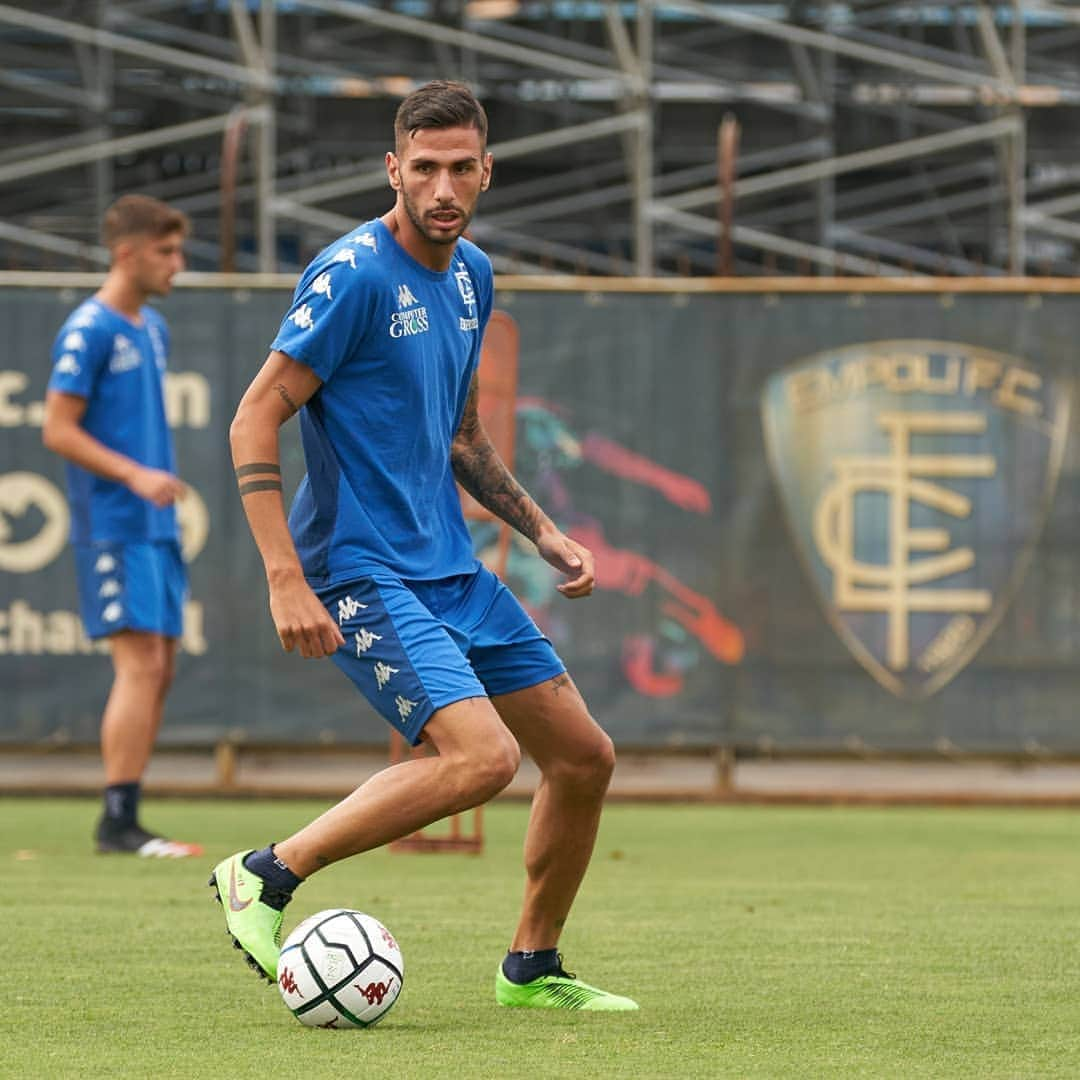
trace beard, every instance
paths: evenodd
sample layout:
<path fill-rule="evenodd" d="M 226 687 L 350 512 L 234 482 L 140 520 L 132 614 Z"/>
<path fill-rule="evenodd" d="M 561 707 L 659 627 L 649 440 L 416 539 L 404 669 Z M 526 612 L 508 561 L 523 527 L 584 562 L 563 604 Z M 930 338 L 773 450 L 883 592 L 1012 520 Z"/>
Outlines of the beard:
<path fill-rule="evenodd" d="M 424 218 L 403 188 L 401 192 L 405 211 L 410 221 L 420 234 L 431 243 L 445 245 L 453 245 L 466 230 L 472 218 L 472 213 L 465 211 L 462 207 L 456 206 L 438 208 L 442 210 L 453 210 L 459 214 L 461 219 L 458 225 L 451 232 L 443 229 L 437 232 L 432 231 L 431 226 L 425 223 Z"/>

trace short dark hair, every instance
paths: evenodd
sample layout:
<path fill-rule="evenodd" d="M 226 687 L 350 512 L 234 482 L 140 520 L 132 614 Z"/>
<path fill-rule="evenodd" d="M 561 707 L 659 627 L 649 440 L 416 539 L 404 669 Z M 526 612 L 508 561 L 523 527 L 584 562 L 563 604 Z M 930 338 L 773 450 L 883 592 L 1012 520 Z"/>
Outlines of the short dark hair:
<path fill-rule="evenodd" d="M 123 239 L 138 235 L 145 235 L 156 239 L 178 231 L 186 236 L 190 230 L 190 222 L 186 214 L 153 197 L 135 194 L 121 196 L 106 211 L 103 218 L 102 235 L 105 245 L 110 248 Z"/>
<path fill-rule="evenodd" d="M 418 131 L 432 128 L 471 127 L 479 132 L 482 144 L 486 144 L 488 126 L 486 113 L 469 88 L 461 82 L 436 80 L 422 86 L 407 96 L 400 104 L 395 117 L 395 140 L 398 147 Z"/>

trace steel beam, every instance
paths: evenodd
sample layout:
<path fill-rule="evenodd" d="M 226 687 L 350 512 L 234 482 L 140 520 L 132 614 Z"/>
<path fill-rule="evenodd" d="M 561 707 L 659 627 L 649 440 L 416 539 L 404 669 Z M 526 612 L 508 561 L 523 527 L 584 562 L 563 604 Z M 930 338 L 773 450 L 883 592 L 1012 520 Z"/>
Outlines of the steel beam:
<path fill-rule="evenodd" d="M 905 276 L 906 272 L 900 267 L 847 255 L 817 245 L 800 242 L 745 226 L 734 226 L 731 237 L 737 243 L 798 259 L 804 259 L 827 268 L 834 273 L 841 272 L 874 275 Z M 715 239 L 720 231 L 719 221 L 669 208 L 661 204 L 654 205 L 653 212 L 656 219 L 676 228 Z"/>
<path fill-rule="evenodd" d="M 108 266 L 110 259 L 109 252 L 103 247 L 84 243 L 0 220 L 0 238 L 20 245 L 67 256 L 83 262 L 91 262 L 103 266 Z"/>
<path fill-rule="evenodd" d="M 620 82 L 623 77 L 617 69 L 580 61 L 554 53 L 546 53 L 489 38 L 471 31 L 455 29 L 439 22 L 430 22 L 348 0 L 305 0 L 305 7 L 375 26 L 382 29 L 428 40 L 434 43 L 473 51 L 481 55 L 496 57 L 529 68 L 537 68 L 579 78 L 609 78 Z"/>
<path fill-rule="evenodd" d="M 986 123 L 969 126 L 956 131 L 925 136 L 741 180 L 736 184 L 736 195 L 741 198 L 770 192 L 836 175 L 937 153 L 995 139 L 1014 133 L 1019 125 L 1015 117 L 1007 116 Z M 715 203 L 717 199 L 717 186 L 712 185 L 667 198 L 664 203 L 671 210 L 687 210 Z"/>
<path fill-rule="evenodd" d="M 123 154 L 203 137 L 222 132 L 228 124 L 231 113 L 216 116 L 104 141 L 93 144 L 45 154 L 31 159 L 0 165 L 0 184 Z M 249 116 L 257 120 L 261 118 L 261 108 L 247 109 Z"/>
<path fill-rule="evenodd" d="M 171 67 L 198 72 L 205 76 L 213 76 L 242 85 L 264 87 L 266 80 L 265 76 L 250 71 L 242 66 L 143 41 L 108 31 L 32 12 L 5 4 L 0 4 L 0 23 L 36 31 L 44 35 L 118 52 L 159 63 Z"/>
<path fill-rule="evenodd" d="M 751 32 L 861 60 L 870 63 L 945 82 L 988 87 L 1006 98 L 1011 92 L 1009 85 L 984 73 L 959 69 L 949 65 L 925 60 L 909 55 L 898 55 L 895 50 L 860 43 L 832 34 L 817 31 L 771 19 L 740 7 L 724 5 L 710 5 L 694 0 L 656 0 L 658 8 L 677 11 Z"/>

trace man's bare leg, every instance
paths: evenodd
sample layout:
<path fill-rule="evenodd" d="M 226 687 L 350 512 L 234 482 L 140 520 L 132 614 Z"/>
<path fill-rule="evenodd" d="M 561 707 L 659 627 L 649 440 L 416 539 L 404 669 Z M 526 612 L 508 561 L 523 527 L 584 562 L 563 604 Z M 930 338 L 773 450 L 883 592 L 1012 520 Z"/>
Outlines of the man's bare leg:
<path fill-rule="evenodd" d="M 526 886 L 521 916 L 508 953 L 496 973 L 495 998 L 499 1006 L 613 1012 L 636 1011 L 636 1001 L 586 984 L 563 970 L 557 944 L 593 852 L 603 800 L 614 766 L 614 753 L 610 739 L 590 716 L 581 697 L 568 676 L 562 675 L 549 682 L 494 699 L 501 716 L 539 766 L 542 776 L 533 801 L 525 843 Z"/>
<path fill-rule="evenodd" d="M 114 852 L 166 858 L 177 858 L 202 854 L 200 845 L 166 840 L 145 830 L 139 822 L 140 785 L 151 756 L 161 722 L 165 698 L 174 676 L 177 640 L 156 634 L 138 631 L 123 631 L 110 638 L 115 676 L 102 719 L 101 746 L 106 780 L 105 813 L 97 828 L 96 843 L 99 852 Z"/>
<path fill-rule="evenodd" d="M 457 702 L 437 711 L 424 727 L 425 736 L 438 754 L 410 760 L 381 771 L 330 810 L 286 840 L 256 852 L 234 854 L 216 866 L 209 882 L 222 902 L 228 931 L 256 971 L 271 980 L 275 980 L 283 910 L 299 881 L 331 863 L 402 837 L 450 814 L 464 810 L 488 800 L 510 782 L 520 763 L 519 747 L 486 697 Z"/>
<path fill-rule="evenodd" d="M 424 735 L 438 754 L 405 761 L 379 772 L 346 798 L 293 836 L 275 845 L 273 853 L 301 879 L 342 858 L 381 846 L 447 816 L 486 802 L 510 782 L 520 763 L 520 750 L 487 698 L 473 698 L 457 702 L 437 711 L 425 726 Z"/>
<path fill-rule="evenodd" d="M 150 758 L 161 722 L 165 697 L 173 677 L 177 641 L 160 635 L 138 631 L 124 631 L 112 636 L 110 641 L 114 671 L 114 679 L 102 718 L 101 745 L 106 784 L 137 782 L 141 779 Z"/>
<path fill-rule="evenodd" d="M 492 699 L 501 717 L 539 767 L 542 776 L 533 800 L 525 843 L 526 888 L 520 920 L 511 944 L 512 951 L 555 949 L 570 909 L 591 858 L 605 795 L 614 766 L 614 751 L 611 740 L 590 715 L 584 701 L 569 676 L 565 674 L 536 686 Z"/>

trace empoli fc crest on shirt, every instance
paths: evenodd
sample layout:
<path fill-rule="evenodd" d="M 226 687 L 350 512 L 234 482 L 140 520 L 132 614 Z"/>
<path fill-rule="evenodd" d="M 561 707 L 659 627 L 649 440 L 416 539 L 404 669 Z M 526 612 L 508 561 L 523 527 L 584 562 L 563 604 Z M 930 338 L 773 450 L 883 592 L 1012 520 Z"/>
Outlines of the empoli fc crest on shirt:
<path fill-rule="evenodd" d="M 899 340 L 852 345 L 816 354 L 769 378 L 763 393 L 762 416 L 769 457 L 794 540 L 832 626 L 862 665 L 885 687 L 899 696 L 918 701 L 939 690 L 976 655 L 1001 618 L 1029 563 L 1053 495 L 1064 452 L 1069 408 L 1067 389 L 1023 360 L 962 343 Z"/>

